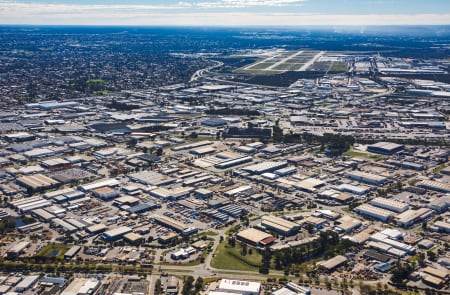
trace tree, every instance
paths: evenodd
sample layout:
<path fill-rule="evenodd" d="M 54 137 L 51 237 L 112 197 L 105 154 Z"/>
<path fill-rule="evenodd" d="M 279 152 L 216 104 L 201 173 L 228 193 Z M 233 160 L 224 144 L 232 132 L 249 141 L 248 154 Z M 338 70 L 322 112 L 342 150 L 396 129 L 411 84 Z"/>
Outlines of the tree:
<path fill-rule="evenodd" d="M 191 276 L 187 276 L 184 282 L 182 291 L 182 295 L 190 295 L 193 287 L 194 278 Z"/>
<path fill-rule="evenodd" d="M 203 279 L 202 277 L 198 277 L 196 281 L 194 286 L 195 292 L 194 294 L 199 294 L 199 292 L 201 289 L 203 285 Z"/>
<path fill-rule="evenodd" d="M 429 250 L 428 252 L 427 250 L 427 256 L 430 261 L 436 261 L 437 256 L 436 253 L 432 252 L 434 251 Z"/>
<path fill-rule="evenodd" d="M 161 279 L 157 279 L 155 283 L 155 288 L 154 292 L 156 292 L 153 294 L 158 295 L 161 293 Z"/>

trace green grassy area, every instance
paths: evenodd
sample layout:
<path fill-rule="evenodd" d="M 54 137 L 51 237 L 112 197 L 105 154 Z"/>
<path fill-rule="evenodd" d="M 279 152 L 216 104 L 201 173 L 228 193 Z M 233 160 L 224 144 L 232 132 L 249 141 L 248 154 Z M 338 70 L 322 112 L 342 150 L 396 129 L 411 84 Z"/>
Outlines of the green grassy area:
<path fill-rule="evenodd" d="M 216 282 L 222 279 L 219 277 L 206 277 L 208 278 L 203 278 L 203 282 L 202 287 L 203 288 L 208 284 L 210 284 L 214 282 Z"/>
<path fill-rule="evenodd" d="M 46 257 L 50 258 L 53 257 L 59 260 L 60 260 L 64 259 L 64 255 L 71 247 L 71 245 L 61 244 L 50 243 L 44 247 L 38 252 L 36 256 L 41 257 Z"/>
<path fill-rule="evenodd" d="M 258 271 L 261 264 L 261 255 L 255 250 L 252 251 L 253 254 L 241 255 L 241 246 L 237 242 L 235 247 L 231 247 L 226 243 L 228 242 L 224 242 L 219 245 L 211 262 L 211 266 L 215 268 L 222 269 L 238 270 L 247 271 Z"/>
<path fill-rule="evenodd" d="M 343 72 L 347 71 L 347 65 L 345 63 L 339 62 L 333 62 L 332 67 L 331 65 L 330 71 L 337 72 Z"/>
<path fill-rule="evenodd" d="M 86 83 L 89 84 L 93 83 L 104 84 L 105 82 L 104 80 L 100 79 L 89 79 L 91 80 L 87 80 Z"/>
<path fill-rule="evenodd" d="M 350 150 L 342 154 L 345 156 L 352 157 L 360 157 L 372 159 L 379 160 L 384 158 L 384 156 L 382 155 L 368 153 L 359 151 L 355 151 L 353 147 Z"/>
<path fill-rule="evenodd" d="M 433 172 L 435 173 L 439 173 L 444 169 L 448 167 L 445 165 L 441 165 L 433 169 Z"/>

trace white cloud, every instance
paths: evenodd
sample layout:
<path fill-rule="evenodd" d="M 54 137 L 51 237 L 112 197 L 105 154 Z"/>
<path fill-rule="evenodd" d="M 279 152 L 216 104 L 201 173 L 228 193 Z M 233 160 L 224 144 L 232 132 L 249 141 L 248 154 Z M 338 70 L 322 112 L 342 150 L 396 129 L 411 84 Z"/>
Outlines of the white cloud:
<path fill-rule="evenodd" d="M 450 23 L 450 14 L 396 14 L 382 15 L 378 14 L 350 15 L 283 13 L 230 12 L 228 9 L 221 12 L 212 12 L 207 9 L 201 9 L 190 2 L 182 2 L 172 5 L 83 5 L 28 3 L 0 0 L 0 23 L 7 24 L 30 24 L 41 25 L 45 24 L 60 25 L 163 25 L 226 26 L 296 26 L 319 25 L 355 25 L 359 26 L 372 25 L 442 25 Z M 229 8 L 234 7 L 256 7 L 262 4 L 266 6 L 301 5 L 301 0 L 220 0 L 212 3 L 225 5 Z"/>
<path fill-rule="evenodd" d="M 307 0 L 219 0 L 221 1 L 207 2 L 200 2 L 195 5 L 202 8 L 240 8 L 255 7 L 259 6 L 264 7 L 274 7 L 293 6 L 297 6 L 301 5 L 301 3 Z"/>

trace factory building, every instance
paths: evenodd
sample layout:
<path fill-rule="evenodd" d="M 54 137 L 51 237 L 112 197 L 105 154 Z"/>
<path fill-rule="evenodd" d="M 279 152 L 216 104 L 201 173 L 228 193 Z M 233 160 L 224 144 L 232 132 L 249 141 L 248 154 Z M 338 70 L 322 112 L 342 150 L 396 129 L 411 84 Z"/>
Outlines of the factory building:
<path fill-rule="evenodd" d="M 64 290 L 61 294 L 62 295 L 92 295 L 99 287 L 101 283 L 98 280 L 90 278 L 75 278 Z"/>
<path fill-rule="evenodd" d="M 405 211 L 409 209 L 409 205 L 398 201 L 381 197 L 377 197 L 369 202 L 371 205 L 392 211 L 400 213 Z"/>
<path fill-rule="evenodd" d="M 367 216 L 386 222 L 393 217 L 394 217 L 395 213 L 391 211 L 383 209 L 373 206 L 369 204 L 362 204 L 354 209 L 355 212 L 359 214 Z"/>

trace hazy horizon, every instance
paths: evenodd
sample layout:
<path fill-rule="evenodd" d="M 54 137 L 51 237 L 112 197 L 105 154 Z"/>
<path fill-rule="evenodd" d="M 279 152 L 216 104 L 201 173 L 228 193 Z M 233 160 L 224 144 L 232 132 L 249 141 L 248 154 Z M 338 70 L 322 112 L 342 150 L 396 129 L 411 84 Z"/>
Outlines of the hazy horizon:
<path fill-rule="evenodd" d="M 183 1 L 171 0 L 156 0 L 152 1 L 138 0 L 123 1 L 107 0 L 103 1 L 95 0 L 90 1 L 84 0 L 77 1 L 71 0 L 0 0 L 0 23 L 6 25 L 104 25 L 155 26 L 303 26 L 307 25 L 318 26 L 356 26 L 389 25 L 450 25 L 450 5 L 444 0 L 421 1 L 417 0 L 400 0 L 396 1 L 382 0 L 347 0 L 341 1 L 319 0 L 190 0 Z"/>

